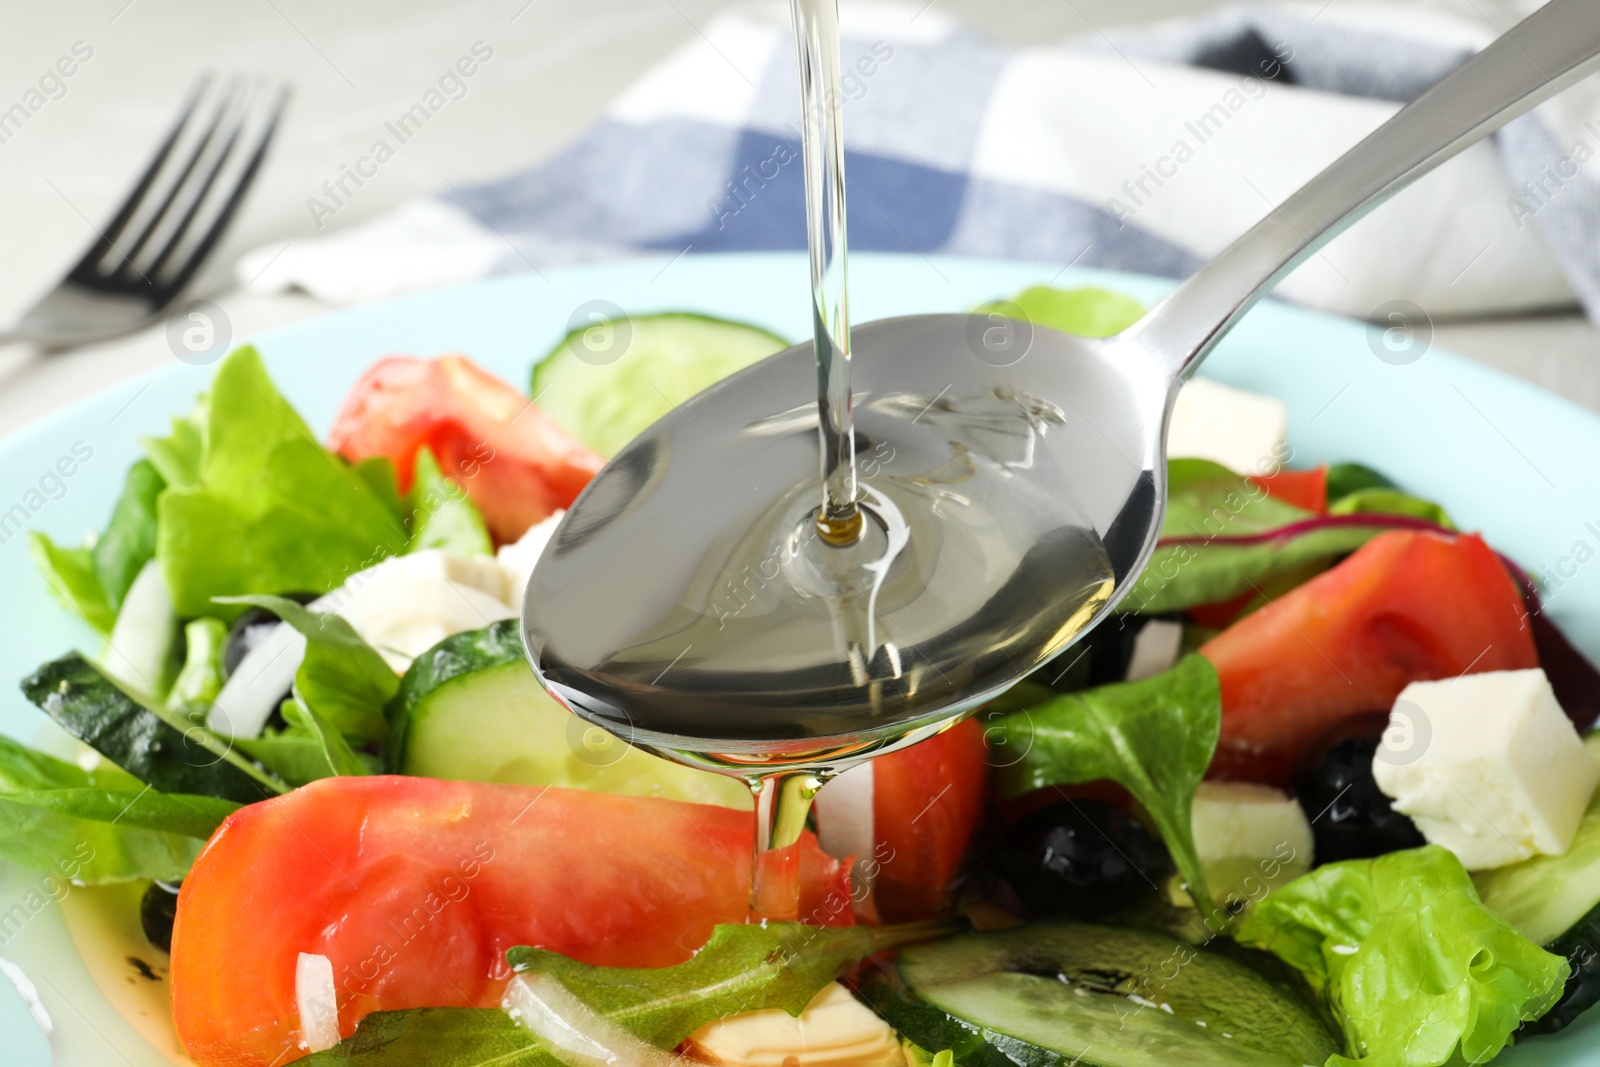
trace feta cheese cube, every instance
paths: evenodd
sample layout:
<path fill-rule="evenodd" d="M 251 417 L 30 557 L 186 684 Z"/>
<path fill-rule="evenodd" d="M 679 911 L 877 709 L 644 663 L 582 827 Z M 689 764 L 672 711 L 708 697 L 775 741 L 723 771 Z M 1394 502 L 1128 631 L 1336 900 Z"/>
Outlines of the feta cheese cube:
<path fill-rule="evenodd" d="M 1390 727 L 1373 760 L 1374 781 L 1393 800 L 1395 809 L 1411 817 L 1425 838 L 1454 852 L 1468 870 L 1493 869 L 1539 854 L 1557 855 L 1567 850 L 1600 776 L 1600 768 L 1560 706 L 1542 669 L 1478 673 L 1442 681 L 1412 683 L 1401 693 L 1391 713 Z"/>
<path fill-rule="evenodd" d="M 1278 399 L 1229 387 L 1205 378 L 1194 377 L 1182 386 L 1174 406 L 1168 433 L 1168 456 L 1174 458 L 1197 458 L 1215 461 L 1238 473 L 1267 474 L 1279 469 L 1289 455 L 1286 443 L 1288 418 L 1286 405 Z"/>
<path fill-rule="evenodd" d="M 436 549 L 429 549 L 389 558 L 353 576 L 347 585 L 358 586 L 367 581 L 392 579 L 433 581 L 442 580 L 476 589 L 502 602 L 510 602 L 505 572 L 496 558 L 484 556 L 463 556 Z"/>

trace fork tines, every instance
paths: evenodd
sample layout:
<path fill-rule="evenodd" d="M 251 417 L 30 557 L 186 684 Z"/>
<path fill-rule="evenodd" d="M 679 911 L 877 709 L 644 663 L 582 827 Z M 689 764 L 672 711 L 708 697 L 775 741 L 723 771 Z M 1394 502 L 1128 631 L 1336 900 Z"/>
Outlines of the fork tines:
<path fill-rule="evenodd" d="M 89 289 L 142 296 L 160 307 L 177 295 L 213 249 L 255 178 L 289 95 L 289 88 L 233 78 L 216 88 L 209 73 L 200 75 L 181 109 L 179 117 L 129 195 L 67 278 Z"/>

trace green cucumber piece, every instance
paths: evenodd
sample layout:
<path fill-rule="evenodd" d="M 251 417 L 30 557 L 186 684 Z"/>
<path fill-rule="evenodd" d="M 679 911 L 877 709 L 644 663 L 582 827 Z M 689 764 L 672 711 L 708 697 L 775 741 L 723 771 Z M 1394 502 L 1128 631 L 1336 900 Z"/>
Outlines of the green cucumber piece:
<path fill-rule="evenodd" d="M 1539 1020 L 1526 1028 L 1543 1033 L 1558 1031 L 1600 1000 L 1600 790 L 1592 797 L 1569 848 L 1558 856 L 1539 855 L 1513 865 L 1474 873 L 1473 880 L 1483 904 L 1509 922 L 1519 933 L 1551 952 L 1566 957 L 1573 968 L 1560 1000 Z M 1594 757 L 1600 760 L 1600 731 L 1587 736 L 1584 743 Z"/>
<path fill-rule="evenodd" d="M 863 982 L 862 994 L 904 1037 L 925 1049 L 951 1049 L 960 1067 L 1065 1067 L 1073 1063 L 1103 1067 L 1287 1067 L 1324 1062 L 1339 1046 L 1319 1019 L 1292 991 L 1241 962 L 1155 933 L 1077 923 L 1046 923 L 981 935 L 966 935 L 902 949 L 895 964 L 883 964 Z"/>
<path fill-rule="evenodd" d="M 628 745 L 573 716 L 544 691 L 526 661 L 517 620 L 511 619 L 445 639 L 411 664 L 389 709 L 390 729 L 383 746 L 383 765 L 387 772 L 438 778 L 541 786 L 552 785 L 632 795 L 660 795 L 679 801 L 749 808 L 752 803 L 749 789 L 733 778 L 681 766 Z"/>
<path fill-rule="evenodd" d="M 596 452 L 608 457 L 618 452 L 628 441 L 677 406 L 728 375 L 790 346 L 784 339 L 759 327 L 691 313 L 667 313 L 593 322 L 573 330 L 534 366 L 531 393 L 551 418 Z"/>
<path fill-rule="evenodd" d="M 1592 797 L 1569 848 L 1559 856 L 1539 855 L 1515 864 L 1476 873 L 1472 876 L 1482 902 L 1512 925 L 1522 935 L 1544 947 L 1576 925 L 1600 903 L 1600 790 Z M 1600 731 L 1585 737 L 1585 745 L 1596 759 L 1600 759 Z"/>

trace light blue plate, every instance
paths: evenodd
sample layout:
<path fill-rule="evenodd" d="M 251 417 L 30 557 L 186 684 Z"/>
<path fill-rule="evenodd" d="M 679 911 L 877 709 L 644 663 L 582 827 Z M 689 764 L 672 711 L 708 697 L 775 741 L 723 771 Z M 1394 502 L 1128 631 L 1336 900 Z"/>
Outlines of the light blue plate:
<path fill-rule="evenodd" d="M 1365 325 L 1268 302 L 1251 313 L 1204 366 L 1205 375 L 1287 401 L 1294 465 L 1345 460 L 1367 463 L 1431 499 L 1546 581 L 1551 614 L 1590 658 L 1600 660 L 1600 562 L 1600 465 L 1600 418 L 1554 395 L 1437 350 L 1401 366 L 1376 357 Z M 565 335 L 573 312 L 593 300 L 611 301 L 632 314 L 687 309 L 754 322 L 796 340 L 809 330 L 806 263 L 798 253 L 661 259 L 513 276 L 338 313 L 255 337 L 277 383 L 315 429 L 325 431 L 348 387 L 373 360 L 386 354 L 462 352 L 525 389 L 532 361 Z M 139 437 L 166 432 L 168 417 L 186 410 L 213 370 L 175 364 L 89 397 L 0 444 L 0 517 L 20 504 L 30 526 L 70 543 L 104 524 L 127 466 L 140 454 Z M 852 314 L 858 322 L 907 313 L 962 310 L 1033 284 L 1104 285 L 1151 302 L 1171 285 L 1161 280 L 1032 264 L 862 254 L 852 259 Z M 74 955 L 52 904 L 14 933 L 0 924 L 0 954 L 21 964 L 37 984 L 56 1023 L 57 1067 L 91 1067 L 126 1062 L 132 1067 L 164 1062 L 105 1004 Z M 41 662 L 74 647 L 96 649 L 94 635 L 56 606 L 28 558 L 26 539 L 0 518 L 0 590 L 6 606 L 0 627 L 0 679 L 20 679 Z M 0 1062 L 10 1067 L 41 1067 L 50 1062 L 9 984 L 0 981 Z M 1599 1061 L 1600 1024 L 1592 1017 L 1560 1038 L 1542 1040 L 1503 1061 L 1573 1064 Z M 39 731 L 42 715 L 8 684 L 0 693 L 0 730 L 29 741 Z M 25 873 L 0 869 L 0 922 L 32 882 Z M 49 472 L 75 449 L 90 456 L 58 484 Z"/>

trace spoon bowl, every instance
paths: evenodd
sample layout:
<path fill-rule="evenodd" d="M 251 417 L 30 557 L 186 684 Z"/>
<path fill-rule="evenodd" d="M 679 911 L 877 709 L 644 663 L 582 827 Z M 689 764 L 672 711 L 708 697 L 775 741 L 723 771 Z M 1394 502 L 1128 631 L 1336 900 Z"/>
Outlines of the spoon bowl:
<path fill-rule="evenodd" d="M 1153 546 L 1164 472 L 1159 445 L 1169 374 L 1134 351 L 992 315 L 924 315 L 873 322 L 853 330 L 856 451 L 862 499 L 869 517 L 912 516 L 909 540 L 890 555 L 884 524 L 844 550 L 809 535 L 819 493 L 813 344 L 800 344 L 730 377 L 656 423 L 605 466 L 556 531 L 529 586 L 524 611 L 528 647 L 548 688 L 573 709 L 636 743 L 683 756 L 687 738 L 717 762 L 815 764 L 908 742 L 1002 691 L 1053 656 L 1108 610 L 1114 591 L 1136 574 Z M 811 561 L 851 563 L 852 551 L 868 567 L 888 558 L 880 581 L 863 568 L 842 609 L 803 573 Z M 851 646 L 868 650 L 859 664 L 848 661 Z M 852 618 L 872 632 L 849 634 Z"/>

